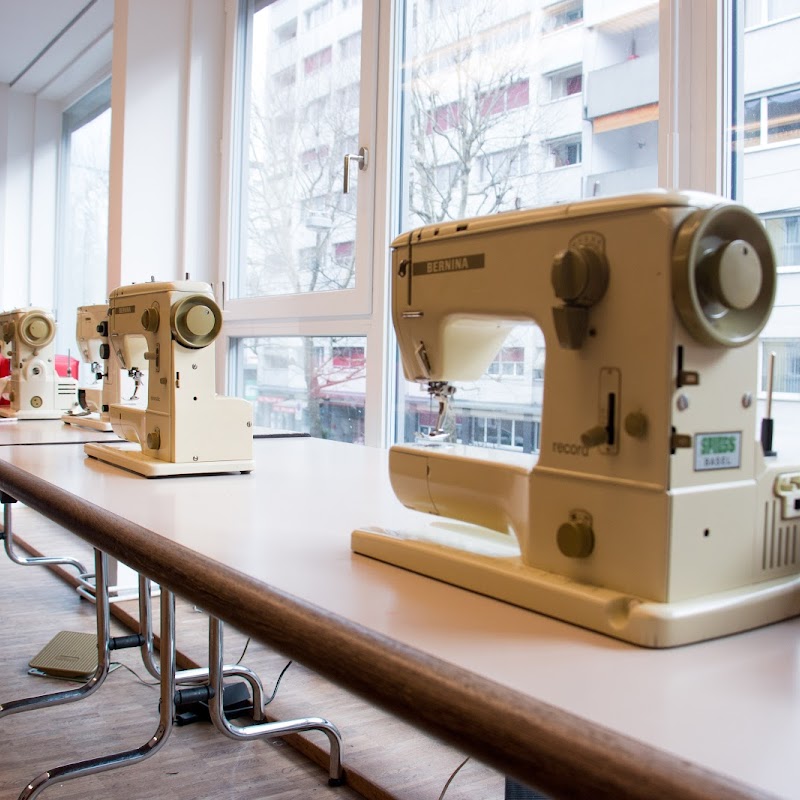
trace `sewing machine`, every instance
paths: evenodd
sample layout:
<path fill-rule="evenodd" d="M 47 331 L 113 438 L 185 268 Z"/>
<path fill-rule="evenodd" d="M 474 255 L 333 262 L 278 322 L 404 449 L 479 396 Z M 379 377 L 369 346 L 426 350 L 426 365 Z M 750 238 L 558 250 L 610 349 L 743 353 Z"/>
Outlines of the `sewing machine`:
<path fill-rule="evenodd" d="M 425 384 L 439 404 L 439 421 L 425 445 L 397 445 L 389 453 L 390 478 L 397 497 L 408 507 L 449 519 L 405 531 L 366 529 L 352 533 L 354 551 L 640 645 L 665 648 L 751 628 L 800 613 L 800 465 L 782 466 L 766 460 L 756 436 L 758 334 L 768 319 L 775 295 L 776 269 L 770 243 L 759 219 L 743 208 L 706 194 L 655 192 L 427 226 L 397 238 L 392 244 L 393 319 L 406 378 Z M 502 454 L 477 452 L 441 441 L 454 381 L 477 380 L 485 371 L 512 325 L 531 320 L 541 328 L 546 344 L 540 454 L 526 464 L 504 462 Z"/>
<path fill-rule="evenodd" d="M 137 369 L 141 358 L 148 363 L 147 404 L 145 409 L 119 403 L 109 405 L 108 413 L 113 430 L 130 444 L 85 444 L 87 455 L 150 477 L 228 472 L 248 472 L 252 470 L 252 407 L 247 400 L 217 396 L 215 392 L 215 361 L 213 344 L 221 328 L 222 316 L 207 283 L 186 281 L 133 284 L 115 289 L 109 297 L 108 334 L 110 346 L 123 369 Z"/>
<path fill-rule="evenodd" d="M 56 327 L 52 314 L 36 306 L 5 312 L 2 316 L 3 325 L 2 334 L 10 362 L 10 375 L 3 390 L 9 401 L 9 405 L 0 407 L 0 416 L 21 419 L 57 419 L 75 403 L 77 396 L 77 380 L 71 377 L 61 377 L 56 373 L 54 340 Z"/>
<path fill-rule="evenodd" d="M 83 362 L 89 365 L 95 384 L 78 391 L 78 403 L 62 419 L 65 423 L 105 431 L 112 431 L 108 407 L 113 404 L 121 404 L 143 407 L 144 401 L 147 362 L 145 358 L 146 344 L 144 337 L 129 337 L 125 343 L 127 363 L 131 366 L 125 370 L 121 370 L 116 356 L 111 351 L 108 335 L 108 304 L 81 306 L 77 310 L 76 337 Z"/>
<path fill-rule="evenodd" d="M 106 412 L 105 416 L 101 413 L 102 402 L 102 380 L 105 369 L 105 360 L 103 353 L 107 353 L 107 336 L 101 333 L 107 314 L 107 304 L 78 307 L 76 321 L 76 337 L 82 362 L 88 365 L 91 379 L 87 382 L 79 382 L 77 402 L 61 419 L 66 423 L 98 430 L 111 431 L 111 425 Z"/>

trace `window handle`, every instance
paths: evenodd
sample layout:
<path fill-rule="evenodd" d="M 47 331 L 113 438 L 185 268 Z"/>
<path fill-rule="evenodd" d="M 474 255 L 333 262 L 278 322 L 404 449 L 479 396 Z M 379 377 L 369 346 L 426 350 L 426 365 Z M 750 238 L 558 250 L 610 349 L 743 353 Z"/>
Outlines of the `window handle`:
<path fill-rule="evenodd" d="M 369 153 L 367 148 L 363 146 L 359 148 L 358 154 L 348 153 L 344 155 L 343 180 L 343 193 L 346 194 L 350 192 L 350 164 L 351 160 L 357 161 L 359 170 L 367 170 Z"/>

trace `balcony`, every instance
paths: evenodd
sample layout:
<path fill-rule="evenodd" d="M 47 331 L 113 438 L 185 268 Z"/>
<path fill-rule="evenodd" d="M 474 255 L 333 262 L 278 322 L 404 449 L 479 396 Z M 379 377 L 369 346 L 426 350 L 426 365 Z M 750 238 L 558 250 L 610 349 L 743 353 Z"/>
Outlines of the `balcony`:
<path fill-rule="evenodd" d="M 639 58 L 633 58 L 606 68 L 588 72 L 585 93 L 587 118 L 592 120 L 596 118 L 634 108 L 650 105 L 658 102 L 658 55 L 650 55 Z"/>
<path fill-rule="evenodd" d="M 584 180 L 584 197 L 595 197 L 615 195 L 652 189 L 658 186 L 658 170 L 656 164 L 645 166 L 587 175 Z"/>
<path fill-rule="evenodd" d="M 644 24 L 658 23 L 658 3 L 653 0 L 584 0 L 584 21 L 586 26 L 599 28 L 612 29 L 616 32 L 631 30 Z"/>

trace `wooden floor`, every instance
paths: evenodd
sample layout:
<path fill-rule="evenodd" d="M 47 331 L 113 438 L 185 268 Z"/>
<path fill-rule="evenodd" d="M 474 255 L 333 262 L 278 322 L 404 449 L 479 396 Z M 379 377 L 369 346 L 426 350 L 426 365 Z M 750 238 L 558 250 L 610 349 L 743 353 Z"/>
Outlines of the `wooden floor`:
<path fill-rule="evenodd" d="M 164 748 L 143 763 L 66 782 L 43 791 L 44 798 L 101 798 L 199 800 L 320 797 L 341 800 L 364 797 L 370 800 L 439 800 L 448 780 L 466 756 L 326 681 L 295 662 L 288 669 L 267 712 L 278 720 L 320 715 L 335 723 L 343 735 L 347 787 L 327 787 L 326 738 L 315 732 L 290 745 L 283 740 L 238 742 L 227 739 L 205 722 L 176 728 Z M 64 763 L 139 746 L 156 730 L 158 693 L 144 669 L 137 651 L 115 651 L 114 658 L 137 673 L 141 680 L 125 667 L 115 670 L 95 695 L 76 703 L 8 716 L 0 721 L 0 800 L 17 797 L 28 781 L 45 770 Z M 0 549 L 0 651 L 4 668 L 0 702 L 64 688 L 65 683 L 27 675 L 27 661 L 60 630 L 94 631 L 94 608 L 48 568 L 15 566 Z M 13 516 L 14 535 L 37 552 L 73 556 L 91 565 L 91 552 L 83 542 L 17 504 Z M 235 663 L 248 645 L 242 662 L 260 675 L 268 695 L 289 659 L 226 626 L 225 659 Z M 445 793 L 445 800 L 503 800 L 504 778 L 472 758 L 456 774 Z M 207 664 L 207 616 L 179 599 L 177 625 L 178 648 L 185 663 Z M 136 624 L 136 603 L 116 603 L 116 617 Z"/>

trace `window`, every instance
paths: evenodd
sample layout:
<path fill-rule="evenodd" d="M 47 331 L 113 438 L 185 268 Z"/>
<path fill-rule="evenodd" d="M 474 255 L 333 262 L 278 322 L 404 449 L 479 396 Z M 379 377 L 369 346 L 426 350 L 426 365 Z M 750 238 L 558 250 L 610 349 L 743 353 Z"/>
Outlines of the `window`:
<path fill-rule="evenodd" d="M 775 447 L 780 451 L 780 437 L 791 437 L 800 427 L 800 331 L 797 326 L 800 310 L 800 200 L 796 190 L 800 176 L 800 60 L 788 58 L 775 58 L 775 53 L 789 51 L 800 35 L 800 1 L 746 0 L 743 31 L 734 31 L 730 52 L 736 55 L 737 67 L 731 89 L 731 107 L 734 120 L 734 129 L 730 181 L 732 196 L 760 214 L 771 240 L 779 270 L 775 302 L 771 316 L 761 334 L 760 373 L 760 415 L 765 414 L 769 375 L 770 355 L 774 353 L 773 403 L 770 409 L 779 438 Z M 739 107 L 742 121 L 736 124 Z"/>
<path fill-rule="evenodd" d="M 567 69 L 552 73 L 550 73 L 546 76 L 549 90 L 549 100 L 556 100 L 574 95 L 581 94 L 583 89 L 582 72 L 582 65 L 576 65 Z"/>
<path fill-rule="evenodd" d="M 800 268 L 800 208 L 791 214 L 779 216 L 769 216 L 764 219 L 765 226 L 769 234 L 774 250 L 778 267 L 795 267 Z"/>
<path fill-rule="evenodd" d="M 219 275 L 226 288 L 225 304 L 229 391 L 253 401 L 257 425 L 310 432 L 314 435 L 350 441 L 365 441 L 370 424 L 378 431 L 381 419 L 368 420 L 364 410 L 369 397 L 381 397 L 383 304 L 373 313 L 371 216 L 374 212 L 374 165 L 362 172 L 352 160 L 349 193 L 343 193 L 342 167 L 345 153 L 357 155 L 362 145 L 374 153 L 375 115 L 362 115 L 360 97 L 365 88 L 374 96 L 376 68 L 372 54 L 361 70 L 362 29 L 374 41 L 378 18 L 373 3 L 363 10 L 360 0 L 337 0 L 311 5 L 294 0 L 278 0 L 264 4 L 239 0 L 244 47 L 236 53 L 243 111 L 236 119 L 239 156 L 231 176 L 234 226 L 227 274 Z"/>
<path fill-rule="evenodd" d="M 774 354 L 773 392 L 778 393 L 786 393 L 800 395 L 800 339 L 784 340 L 762 339 L 761 344 L 762 348 L 761 391 L 768 391 L 770 356 Z"/>
<path fill-rule="evenodd" d="M 275 29 L 275 39 L 276 43 L 279 47 L 295 40 L 297 36 L 297 20 L 295 18 Z"/>
<path fill-rule="evenodd" d="M 359 58 L 361 50 L 361 33 L 357 32 L 346 37 L 340 40 L 339 45 L 340 56 L 343 61 L 346 60 Z"/>
<path fill-rule="evenodd" d="M 583 20 L 583 1 L 571 2 L 561 3 L 545 9 L 544 14 L 544 20 L 542 28 L 543 33 L 550 33 L 578 23 Z"/>
<path fill-rule="evenodd" d="M 528 149 L 526 145 L 521 146 L 488 154 L 482 157 L 479 163 L 481 180 L 491 183 L 507 178 L 516 177 L 522 178 L 529 174 L 528 157 Z"/>
<path fill-rule="evenodd" d="M 392 235 L 431 223 L 567 201 L 595 193 L 608 194 L 657 186 L 658 88 L 658 4 L 644 0 L 631 6 L 608 3 L 597 9 L 592 30 L 584 30 L 582 2 L 547 3 L 520 15 L 520 5 L 491 3 L 487 0 L 463 0 L 450 6 L 443 25 L 438 3 L 407 3 L 402 40 L 402 104 L 397 191 L 401 191 L 399 222 Z M 515 328 L 480 380 L 459 386 L 453 404 L 452 436 L 463 442 L 536 451 L 545 358 L 543 335 L 535 326 Z M 409 441 L 435 424 L 436 413 L 425 390 L 398 377 L 395 440 Z M 584 104 L 594 86 L 595 117 L 586 118 Z M 629 60 L 634 37 L 642 57 Z M 582 98 L 583 102 L 551 103 L 562 97 Z M 564 30 L 557 47 L 549 34 Z"/>
<path fill-rule="evenodd" d="M 488 367 L 487 372 L 490 375 L 505 376 L 522 376 L 524 372 L 524 347 L 502 347 L 495 358 Z"/>
<path fill-rule="evenodd" d="M 800 0 L 744 0 L 745 20 L 745 28 L 768 23 L 792 16 L 800 15 Z"/>
<path fill-rule="evenodd" d="M 332 47 L 327 47 L 308 56 L 304 60 L 304 72 L 307 77 L 330 65 L 332 60 Z"/>
<path fill-rule="evenodd" d="M 528 105 L 529 101 L 529 81 L 525 79 L 483 94 L 479 99 L 479 110 L 481 114 L 489 116 L 499 114 Z"/>
<path fill-rule="evenodd" d="M 110 78 L 65 111 L 62 120 L 62 167 L 59 190 L 60 243 L 56 279 L 56 312 L 58 323 L 56 335 L 56 351 L 60 353 L 75 352 L 76 344 L 74 338 L 77 306 L 107 302 L 107 251 L 110 138 Z M 81 369 L 88 369 L 90 365 L 81 365 Z"/>
<path fill-rule="evenodd" d="M 753 146 L 780 143 L 800 139 L 800 87 L 792 90 L 745 100 L 744 127 L 744 138 L 745 146 Z"/>
<path fill-rule="evenodd" d="M 581 143 L 579 139 L 572 138 L 552 142 L 548 143 L 548 149 L 550 157 L 550 167 L 557 168 L 576 165 L 581 163 Z"/>
<path fill-rule="evenodd" d="M 325 2 L 320 3 L 305 12 L 306 29 L 310 30 L 330 20 L 332 11 L 332 0 L 325 0 Z"/>
<path fill-rule="evenodd" d="M 363 337 L 280 337 L 239 338 L 231 355 L 231 361 L 238 375 L 237 386 L 239 394 L 254 403 L 254 425 L 308 433 L 314 436 L 342 441 L 364 442 L 364 408 L 366 365 L 366 346 Z"/>

